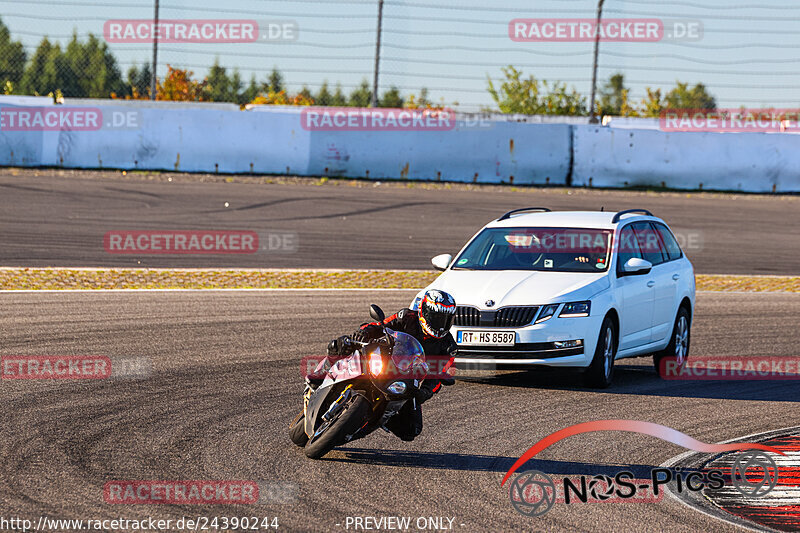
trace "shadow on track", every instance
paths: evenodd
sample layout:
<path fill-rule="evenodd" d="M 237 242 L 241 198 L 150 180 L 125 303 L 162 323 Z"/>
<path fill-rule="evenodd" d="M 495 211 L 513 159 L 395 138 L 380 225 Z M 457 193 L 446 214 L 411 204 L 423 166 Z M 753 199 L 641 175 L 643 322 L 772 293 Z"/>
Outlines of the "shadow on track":
<path fill-rule="evenodd" d="M 685 398 L 789 402 L 800 402 L 798 391 L 798 382 L 789 380 L 757 381 L 731 380 L 664 380 L 659 378 L 651 365 L 618 364 L 615 368 L 614 380 L 609 388 L 600 390 L 581 387 L 581 374 L 575 370 L 545 368 L 528 371 L 511 372 L 483 377 L 458 376 L 465 382 L 508 387 L 531 388 L 572 391 L 584 390 L 607 394 L 625 394 L 641 396 L 653 396 Z"/>
<path fill-rule="evenodd" d="M 468 454 L 389 450 L 380 450 L 361 448 L 338 447 L 322 460 L 325 461 L 425 469 L 506 473 L 518 458 L 514 457 Z M 613 476 L 622 470 L 631 471 L 635 477 L 649 478 L 654 467 L 650 465 L 630 464 L 620 465 L 532 459 L 520 467 L 519 471 L 534 469 L 550 474 L 561 475 L 606 475 Z"/>

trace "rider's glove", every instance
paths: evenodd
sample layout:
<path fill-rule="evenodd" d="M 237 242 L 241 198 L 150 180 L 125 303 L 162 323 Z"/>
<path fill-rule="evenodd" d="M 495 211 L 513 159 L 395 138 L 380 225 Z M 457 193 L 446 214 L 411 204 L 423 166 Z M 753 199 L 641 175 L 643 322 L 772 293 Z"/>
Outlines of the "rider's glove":
<path fill-rule="evenodd" d="M 368 342 L 377 338 L 381 336 L 383 332 L 383 328 L 377 324 L 367 324 L 355 332 L 351 337 L 358 342 Z"/>
<path fill-rule="evenodd" d="M 327 356 L 340 357 L 348 355 L 352 353 L 354 347 L 349 336 L 346 335 L 330 341 L 327 348 Z"/>

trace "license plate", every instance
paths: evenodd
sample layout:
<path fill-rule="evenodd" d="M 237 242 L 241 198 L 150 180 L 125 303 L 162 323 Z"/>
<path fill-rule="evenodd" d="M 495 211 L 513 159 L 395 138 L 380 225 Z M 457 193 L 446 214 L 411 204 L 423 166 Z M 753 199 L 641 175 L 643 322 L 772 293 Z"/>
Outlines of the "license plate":
<path fill-rule="evenodd" d="M 465 345 L 509 346 L 513 346 L 515 342 L 515 332 L 496 332 L 474 331 L 458 331 L 457 336 L 457 343 Z"/>

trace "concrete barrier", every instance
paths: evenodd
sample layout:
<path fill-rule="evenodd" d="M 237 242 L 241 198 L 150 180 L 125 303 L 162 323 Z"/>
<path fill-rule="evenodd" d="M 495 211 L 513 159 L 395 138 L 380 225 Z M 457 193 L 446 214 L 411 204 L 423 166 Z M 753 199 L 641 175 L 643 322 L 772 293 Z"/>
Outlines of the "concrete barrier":
<path fill-rule="evenodd" d="M 484 183 L 545 184 L 565 184 L 569 170 L 571 133 L 568 124 L 532 125 L 501 122 L 472 123 L 458 120 L 454 129 L 446 131 L 381 132 L 373 131 L 357 131 L 335 132 L 314 131 L 311 136 L 309 172 L 313 175 L 364 177 L 379 179 L 435 180 Z"/>
<path fill-rule="evenodd" d="M 464 181 L 497 183 L 544 184 L 565 184 L 569 169 L 571 133 L 567 124 L 531 124 L 485 120 L 457 119 L 454 128 L 444 131 L 315 131 L 301 126 L 302 108 L 267 106 L 257 106 L 245 111 L 207 104 L 195 107 L 146 102 L 136 105 L 131 102 L 110 103 L 93 100 L 81 100 L 53 107 L 64 113 L 72 109 L 96 109 L 101 117 L 101 127 L 93 131 L 66 128 L 42 131 L 9 131 L 0 127 L 0 165 L 170 170 L 174 171 L 344 176 L 362 178 Z"/>
<path fill-rule="evenodd" d="M 302 118 L 303 108 L 287 106 L 254 106 L 244 112 L 229 104 L 201 104 L 91 100 L 70 101 L 65 105 L 52 106 L 52 100 L 0 96 L 0 119 L 8 118 L 3 113 L 37 106 L 66 112 L 72 109 L 96 109 L 101 116 L 99 128 L 91 130 L 69 127 L 44 128 L 16 131 L 0 120 L 0 166 L 53 166 L 69 168 L 104 168 L 233 173 L 251 173 L 354 177 L 358 178 L 459 181 L 463 182 L 565 185 L 570 178 L 573 186 L 605 187 L 662 186 L 680 189 L 731 190 L 758 192 L 800 192 L 800 135 L 773 133 L 714 133 L 664 132 L 653 128 L 653 121 L 626 119 L 608 127 L 583 124 L 581 120 L 555 124 L 553 118 L 524 120 L 503 115 L 458 115 L 454 127 L 441 131 L 328 131 L 307 127 Z"/>
<path fill-rule="evenodd" d="M 791 134 L 759 133 L 666 132 L 649 129 L 626 129 L 595 126 L 574 126 L 572 185 L 602 187 L 663 186 L 679 189 L 727 190 L 754 192 L 800 192 L 800 137 Z"/>
<path fill-rule="evenodd" d="M 199 107 L 133 106 L 128 102 L 117 105 L 89 105 L 91 101 L 82 101 L 80 105 L 58 105 L 47 109 L 69 114 L 70 110 L 96 110 L 100 118 L 99 130 L 70 127 L 31 129 L 24 131 L 10 129 L 6 112 L 27 110 L 33 115 L 37 108 L 0 104 L 0 116 L 6 119 L 5 128 L 0 122 L 0 164 L 24 166 L 58 166 L 68 168 L 106 168 L 236 173 L 307 174 L 309 133 L 300 129 L 297 114 L 276 114 L 266 117 L 229 108 Z"/>

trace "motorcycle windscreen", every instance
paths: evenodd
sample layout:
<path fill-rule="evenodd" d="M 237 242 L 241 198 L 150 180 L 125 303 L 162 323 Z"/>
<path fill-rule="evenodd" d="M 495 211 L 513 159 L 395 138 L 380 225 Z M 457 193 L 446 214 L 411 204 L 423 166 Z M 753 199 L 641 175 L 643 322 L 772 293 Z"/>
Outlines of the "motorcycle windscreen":
<path fill-rule="evenodd" d="M 398 372 L 419 378 L 424 377 L 427 373 L 427 366 L 425 363 L 425 355 L 423 347 L 417 339 L 408 334 L 387 329 L 386 332 L 393 338 L 392 355 L 392 361 Z"/>

